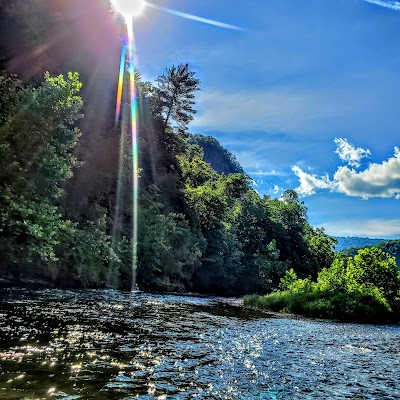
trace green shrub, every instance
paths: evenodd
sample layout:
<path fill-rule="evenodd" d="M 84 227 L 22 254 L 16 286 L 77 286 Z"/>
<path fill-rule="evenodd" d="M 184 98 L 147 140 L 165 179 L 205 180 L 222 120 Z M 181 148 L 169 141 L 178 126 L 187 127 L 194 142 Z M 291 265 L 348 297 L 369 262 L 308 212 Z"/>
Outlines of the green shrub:
<path fill-rule="evenodd" d="M 337 256 L 330 268 L 322 270 L 318 276 L 317 282 L 313 282 L 308 279 L 298 279 L 294 271 L 290 269 L 281 280 L 280 290 L 265 296 L 247 296 L 244 301 L 245 305 L 256 308 L 273 310 L 279 312 L 288 312 L 318 318 L 326 318 L 352 322 L 370 322 L 374 323 L 393 322 L 398 318 L 399 305 L 400 275 L 397 269 L 394 258 L 375 248 L 362 249 L 354 258 L 341 255 Z"/>

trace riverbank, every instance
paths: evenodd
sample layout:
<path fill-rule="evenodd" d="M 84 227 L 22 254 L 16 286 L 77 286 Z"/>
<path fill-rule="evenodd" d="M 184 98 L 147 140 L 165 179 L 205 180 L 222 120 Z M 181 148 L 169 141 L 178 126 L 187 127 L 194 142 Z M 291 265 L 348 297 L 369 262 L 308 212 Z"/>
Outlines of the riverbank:
<path fill-rule="evenodd" d="M 33 289 L 38 288 L 55 288 L 55 284 L 49 280 L 44 279 L 35 277 L 28 277 L 17 279 L 11 275 L 2 275 L 0 278 L 0 288 L 11 288 L 16 287 Z"/>
<path fill-rule="evenodd" d="M 371 297 L 367 295 L 359 293 L 349 293 L 309 292 L 299 292 L 295 293 L 287 291 L 278 291 L 271 294 L 264 296 L 255 295 L 245 296 L 243 300 L 243 306 L 253 309 L 262 310 L 271 315 L 300 319 L 306 318 L 316 320 L 370 324 L 399 324 L 400 320 L 398 313 L 388 309 Z"/>
<path fill-rule="evenodd" d="M 394 257 L 390 256 L 379 249 L 373 247 L 359 250 L 357 255 L 353 257 L 337 254 L 331 266 L 320 271 L 315 281 L 310 278 L 299 279 L 293 269 L 288 270 L 281 280 L 278 290 L 264 296 L 254 295 L 246 296 L 243 303 L 253 308 L 270 310 L 278 312 L 287 312 L 308 317 L 359 323 L 391 324 L 400 322 L 400 273 L 397 267 Z"/>

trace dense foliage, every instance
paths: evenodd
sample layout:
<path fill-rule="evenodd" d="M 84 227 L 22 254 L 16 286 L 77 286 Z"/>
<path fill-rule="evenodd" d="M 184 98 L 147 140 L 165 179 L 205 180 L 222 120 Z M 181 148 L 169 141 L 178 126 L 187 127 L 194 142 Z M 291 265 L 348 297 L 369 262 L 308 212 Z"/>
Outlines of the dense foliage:
<path fill-rule="evenodd" d="M 292 269 L 286 272 L 285 276 L 281 281 L 280 290 L 265 296 L 248 296 L 245 300 L 245 304 L 256 307 L 270 309 L 276 311 L 296 313 L 314 317 L 331 318 L 347 321 L 364 322 L 380 322 L 395 321 L 399 320 L 400 302 L 400 275 L 394 258 L 378 248 L 370 247 L 359 251 L 354 257 L 348 257 L 339 253 L 335 258 L 331 266 L 320 271 L 316 282 L 309 279 L 297 279 L 297 275 Z"/>
<path fill-rule="evenodd" d="M 0 5 L 0 26 L 13 34 L 13 41 L 0 41 L 1 65 L 5 70 L 0 80 L 0 274 L 2 279 L 12 283 L 42 280 L 46 285 L 130 288 L 132 277 L 132 186 L 132 159 L 129 129 L 129 95 L 123 98 L 121 123 L 114 124 L 114 116 L 120 42 L 123 27 L 110 11 L 108 1 L 88 0 L 83 3 L 61 0 L 56 2 L 3 1 Z M 279 199 L 260 197 L 234 157 L 211 138 L 190 135 L 188 126 L 195 112 L 195 96 L 201 84 L 187 63 L 166 68 L 154 82 L 145 82 L 137 75 L 139 101 L 140 173 L 137 274 L 139 285 L 146 290 L 169 291 L 196 291 L 210 293 L 235 294 L 271 291 L 290 267 L 301 277 L 316 278 L 319 271 L 331 265 L 335 241 L 319 229 L 312 228 L 307 222 L 306 209 L 294 191 L 289 190 Z M 24 54 L 23 62 L 14 54 Z M 19 73 L 23 81 L 18 80 L 14 73 Z"/>
<path fill-rule="evenodd" d="M 176 132 L 167 120 L 180 117 L 178 105 L 170 114 L 171 103 L 164 101 L 168 75 L 173 71 L 172 79 L 180 81 L 179 85 L 193 84 L 193 74 L 186 65 L 168 70 L 161 80 L 162 86 L 153 86 L 138 79 L 141 104 L 141 162 L 138 258 L 138 277 L 140 285 L 147 290 L 176 291 L 190 290 L 229 294 L 272 290 L 288 268 L 292 267 L 302 276 L 314 276 L 332 261 L 334 240 L 325 235 L 323 231 L 311 228 L 306 219 L 306 209 L 294 191 L 287 191 L 281 199 L 261 198 L 252 188 L 248 177 L 244 174 L 219 174 L 205 161 L 203 148 L 189 143 L 191 136 L 182 129 L 189 118 L 193 98 L 189 89 L 179 100 L 180 107 L 185 107 L 185 118 L 177 124 Z M 93 168 L 91 156 L 83 165 L 75 159 L 74 150 L 81 132 L 74 126 L 81 116 L 82 99 L 77 94 L 81 87 L 77 73 L 69 73 L 67 78 L 46 76 L 44 82 L 36 88 L 24 85 L 14 77 L 2 76 L 0 88 L 4 94 L 1 119 L 1 191 L 0 195 L 2 275 L 18 281 L 38 278 L 61 285 L 129 287 L 131 279 L 131 188 L 129 139 L 122 123 L 122 133 L 119 137 L 114 133 L 104 137 L 91 151 L 97 154 L 107 149 L 109 155 L 121 160 L 119 167 L 115 160 L 100 164 L 91 177 L 88 167 Z"/>

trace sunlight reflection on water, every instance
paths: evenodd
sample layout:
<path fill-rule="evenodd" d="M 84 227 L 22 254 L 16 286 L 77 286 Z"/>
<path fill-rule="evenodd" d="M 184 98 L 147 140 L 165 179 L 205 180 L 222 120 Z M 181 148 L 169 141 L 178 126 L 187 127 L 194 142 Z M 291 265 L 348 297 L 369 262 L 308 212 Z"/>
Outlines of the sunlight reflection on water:
<path fill-rule="evenodd" d="M 215 298 L 202 298 L 178 296 L 150 296 L 134 297 L 129 294 L 114 291 L 4 290 L 0 292 L 0 399 L 25 399 L 47 398 L 70 399 L 130 399 L 139 396 L 143 399 L 165 398 L 172 399 L 330 399 L 399 399 L 398 373 L 400 369 L 400 327 L 350 325 L 287 319 L 266 318 L 265 314 L 235 308 Z"/>

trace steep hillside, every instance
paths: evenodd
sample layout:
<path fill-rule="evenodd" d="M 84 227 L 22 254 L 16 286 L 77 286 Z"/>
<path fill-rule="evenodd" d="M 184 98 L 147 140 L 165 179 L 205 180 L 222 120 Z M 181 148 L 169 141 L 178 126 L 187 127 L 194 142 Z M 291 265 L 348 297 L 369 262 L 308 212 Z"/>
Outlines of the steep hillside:
<path fill-rule="evenodd" d="M 190 135 L 188 141 L 191 144 L 196 144 L 203 148 L 204 154 L 204 160 L 211 165 L 214 170 L 218 173 L 223 173 L 227 175 L 234 173 L 244 173 L 243 169 L 237 160 L 236 157 L 223 147 L 221 145 L 216 139 L 210 136 L 206 136 L 199 134 L 194 135 Z"/>

